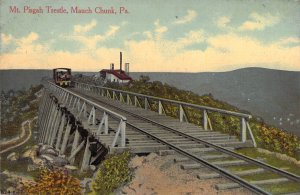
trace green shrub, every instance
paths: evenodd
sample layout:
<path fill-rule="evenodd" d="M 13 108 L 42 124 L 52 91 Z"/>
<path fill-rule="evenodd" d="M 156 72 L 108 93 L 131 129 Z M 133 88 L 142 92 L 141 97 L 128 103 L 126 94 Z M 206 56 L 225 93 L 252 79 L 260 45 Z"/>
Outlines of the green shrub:
<path fill-rule="evenodd" d="M 251 127 L 255 133 L 257 138 L 258 143 L 260 147 L 276 152 L 283 153 L 293 157 L 296 157 L 297 148 L 299 148 L 300 147 L 300 143 L 299 138 L 291 133 L 285 131 L 275 127 L 265 124 L 260 124 L 256 122 L 252 122 L 254 123 L 251 123 Z"/>
<path fill-rule="evenodd" d="M 46 168 L 42 168 L 40 171 L 40 174 L 36 181 L 23 183 L 23 187 L 20 192 L 20 194 L 27 194 L 31 195 L 40 194 L 56 194 L 73 195 L 77 195 L 81 194 L 81 192 L 80 181 L 76 178 L 75 178 L 68 174 L 68 172 L 64 170 L 58 169 L 51 170 Z"/>
<path fill-rule="evenodd" d="M 128 165 L 131 157 L 129 152 L 128 151 L 120 154 L 115 154 L 107 158 L 100 166 L 97 172 L 96 178 L 95 179 L 92 184 L 92 187 L 96 195 L 105 195 L 110 194 L 116 189 L 123 184 L 131 180 L 132 175 L 131 172 L 132 172 Z"/>

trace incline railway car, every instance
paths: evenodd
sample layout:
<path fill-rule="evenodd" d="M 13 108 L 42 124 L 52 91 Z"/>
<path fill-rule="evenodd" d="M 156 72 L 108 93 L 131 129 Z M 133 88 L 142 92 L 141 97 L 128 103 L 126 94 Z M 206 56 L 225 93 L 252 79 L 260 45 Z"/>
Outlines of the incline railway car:
<path fill-rule="evenodd" d="M 71 85 L 71 69 L 67 68 L 55 68 L 57 69 L 53 69 L 53 77 L 55 84 L 56 84 L 62 87 L 70 87 Z"/>

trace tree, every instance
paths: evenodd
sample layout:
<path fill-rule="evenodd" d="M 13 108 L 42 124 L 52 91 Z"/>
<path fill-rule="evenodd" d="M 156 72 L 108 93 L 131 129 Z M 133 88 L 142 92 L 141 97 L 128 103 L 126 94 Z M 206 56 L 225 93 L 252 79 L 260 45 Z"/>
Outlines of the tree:
<path fill-rule="evenodd" d="M 141 75 L 139 79 L 139 81 L 143 82 L 144 83 L 149 82 L 150 81 L 150 77 L 145 75 Z"/>

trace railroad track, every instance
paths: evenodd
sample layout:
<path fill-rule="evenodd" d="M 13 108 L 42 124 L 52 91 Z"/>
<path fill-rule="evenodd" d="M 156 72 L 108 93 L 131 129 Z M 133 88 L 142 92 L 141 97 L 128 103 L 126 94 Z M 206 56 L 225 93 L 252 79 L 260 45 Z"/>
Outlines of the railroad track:
<path fill-rule="evenodd" d="M 214 171 L 207 173 L 200 173 L 203 171 L 198 171 L 199 173 L 197 177 L 200 179 L 217 178 L 221 176 L 233 181 L 229 183 L 219 184 L 215 187 L 219 189 L 227 189 L 242 186 L 258 194 L 273 194 L 264 186 L 285 183 L 300 185 L 300 176 L 288 172 L 269 165 L 259 161 L 237 153 L 233 151 L 230 147 L 224 147 L 220 145 L 216 139 L 209 141 L 203 138 L 206 132 L 204 130 L 202 136 L 197 136 L 192 129 L 186 131 L 168 124 L 159 118 L 155 118 L 153 114 L 149 111 L 145 111 L 135 107 L 123 104 L 117 101 L 103 97 L 96 96 L 96 94 L 81 92 L 82 91 L 72 89 L 72 91 L 91 100 L 127 117 L 127 133 L 133 137 L 136 136 L 138 137 L 141 133 L 150 139 L 147 144 L 152 147 L 159 143 L 171 149 L 161 151 L 162 154 L 175 154 L 174 162 L 181 163 L 181 168 L 186 169 L 203 170 L 204 166 Z M 271 179 L 255 180 L 250 180 L 246 178 L 250 175 L 259 178 L 263 175 L 270 175 Z M 246 170 L 238 171 L 233 171 L 231 168 L 235 166 L 247 166 Z M 135 130 L 139 134 L 133 133 Z M 141 144 L 146 144 L 145 142 L 141 142 Z M 139 144 L 136 140 L 135 144 Z M 227 141 L 230 143 L 231 139 Z"/>

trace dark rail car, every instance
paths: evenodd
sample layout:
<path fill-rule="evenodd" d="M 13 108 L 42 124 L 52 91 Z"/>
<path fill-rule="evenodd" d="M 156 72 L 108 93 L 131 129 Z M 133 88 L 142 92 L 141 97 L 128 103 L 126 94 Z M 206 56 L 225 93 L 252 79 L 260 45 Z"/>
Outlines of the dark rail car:
<path fill-rule="evenodd" d="M 70 87 L 71 85 L 71 77 L 72 77 L 71 73 L 71 69 L 67 68 L 55 68 L 57 69 L 53 69 L 53 77 L 55 84 L 56 84 L 62 87 Z"/>

